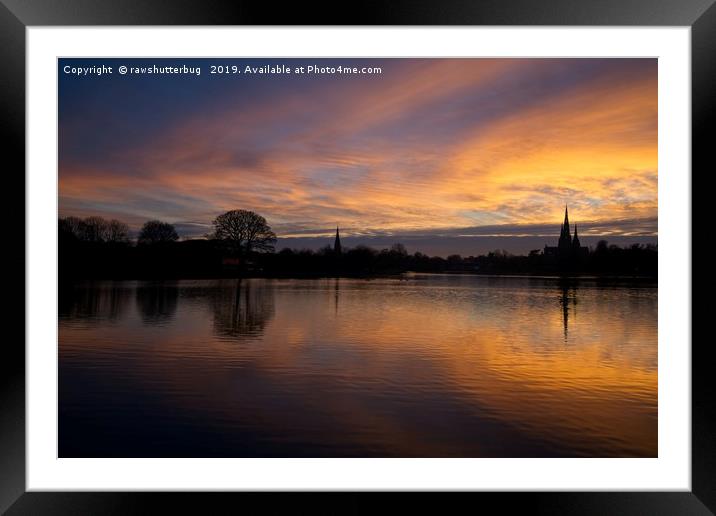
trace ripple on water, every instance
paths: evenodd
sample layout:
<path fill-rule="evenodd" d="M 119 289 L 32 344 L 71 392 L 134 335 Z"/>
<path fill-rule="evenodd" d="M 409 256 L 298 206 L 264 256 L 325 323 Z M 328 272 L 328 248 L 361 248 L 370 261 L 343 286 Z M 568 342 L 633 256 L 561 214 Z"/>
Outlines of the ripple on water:
<path fill-rule="evenodd" d="M 359 279 L 138 282 L 106 282 L 78 285 L 62 296 L 59 321 L 60 456 L 657 456 L 657 290 L 651 287 L 603 286 L 593 280 L 565 286 L 553 279 L 428 275 L 412 275 L 402 279 Z"/>

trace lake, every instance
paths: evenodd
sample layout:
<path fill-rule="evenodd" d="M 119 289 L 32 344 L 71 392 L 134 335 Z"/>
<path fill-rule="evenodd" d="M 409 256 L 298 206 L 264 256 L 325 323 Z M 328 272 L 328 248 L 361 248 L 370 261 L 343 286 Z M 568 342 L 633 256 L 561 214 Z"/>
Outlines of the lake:
<path fill-rule="evenodd" d="M 460 275 L 409 274 L 402 277 L 373 279 L 275 279 L 88 282 L 62 286 L 59 301 L 59 457 L 657 457 L 657 284 L 610 284 L 594 280 Z"/>

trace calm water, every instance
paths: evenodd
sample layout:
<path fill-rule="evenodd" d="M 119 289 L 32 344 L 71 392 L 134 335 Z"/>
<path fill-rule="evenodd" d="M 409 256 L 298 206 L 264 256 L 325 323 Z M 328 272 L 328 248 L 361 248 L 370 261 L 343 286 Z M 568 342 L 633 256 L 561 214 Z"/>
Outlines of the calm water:
<path fill-rule="evenodd" d="M 402 279 L 221 280 L 164 282 L 94 282 L 64 289 L 60 301 L 59 336 L 59 456 L 297 457 L 301 456 L 408 457 L 657 456 L 657 289 L 653 286 L 611 286 L 583 280 L 576 284 L 550 279 L 430 275 L 410 275 Z"/>

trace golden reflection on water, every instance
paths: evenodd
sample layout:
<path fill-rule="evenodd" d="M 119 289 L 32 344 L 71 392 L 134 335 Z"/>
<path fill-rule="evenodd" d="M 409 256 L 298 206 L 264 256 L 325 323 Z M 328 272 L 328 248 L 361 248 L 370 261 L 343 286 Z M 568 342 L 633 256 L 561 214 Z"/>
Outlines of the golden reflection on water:
<path fill-rule="evenodd" d="M 160 411 L 156 422 L 165 433 L 178 424 L 190 429 L 198 422 L 225 438 L 239 431 L 255 436 L 250 453 L 328 456 L 657 456 L 657 303 L 655 287 L 601 286 L 593 282 L 566 284 L 546 279 L 413 276 L 403 280 L 256 280 L 154 284 L 109 284 L 78 289 L 60 315 L 60 407 L 65 403 L 74 417 L 100 412 L 97 399 L 87 400 L 78 386 L 62 388 L 76 373 L 101 382 L 130 414 L 133 401 L 147 391 L 173 411 L 171 421 Z M 215 453 L 247 453 L 231 439 Z M 106 412 L 107 424 L 115 416 Z"/>

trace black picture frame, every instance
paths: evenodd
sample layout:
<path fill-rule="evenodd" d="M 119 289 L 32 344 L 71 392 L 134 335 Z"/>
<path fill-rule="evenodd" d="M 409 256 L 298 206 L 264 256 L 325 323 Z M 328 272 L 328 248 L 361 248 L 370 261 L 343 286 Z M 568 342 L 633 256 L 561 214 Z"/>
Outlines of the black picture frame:
<path fill-rule="evenodd" d="M 4 256 L 10 259 L 4 284 L 10 293 L 4 312 L 4 321 L 11 322 L 14 330 L 3 342 L 0 363 L 0 510 L 12 514 L 114 514 L 166 512 L 198 513 L 233 512 L 257 503 L 263 512 L 358 513 L 386 508 L 385 493 L 288 493 L 279 497 L 271 493 L 117 493 L 26 492 L 25 437 L 25 276 L 16 271 L 25 270 L 25 149 L 25 28 L 46 25 L 478 25 L 604 25 L 687 26 L 691 28 L 692 118 L 692 235 L 702 235 L 694 240 L 702 245 L 711 235 L 701 232 L 707 201 L 696 202 L 705 189 L 693 189 L 693 180 L 713 166 L 713 144 L 707 131 L 716 122 L 716 0 L 496 0 L 481 1 L 457 0 L 441 1 L 407 0 L 350 4 L 335 2 L 297 2 L 279 6 L 269 2 L 177 0 L 0 0 L 0 102 L 6 217 L 5 237 L 16 243 Z M 415 493 L 409 503 L 424 510 L 446 513 L 446 503 L 484 508 L 488 504 L 499 504 L 500 512 L 515 510 L 554 514 L 716 514 L 716 435 L 712 341 L 695 337 L 709 310 L 709 302 L 697 303 L 692 288 L 692 342 L 670 343 L 692 347 L 692 490 L 688 492 L 586 492 L 460 493 L 447 497 L 441 494 Z M 692 274 L 706 271 L 704 253 L 695 254 L 691 251 Z M 23 225 L 17 220 L 22 212 Z"/>

